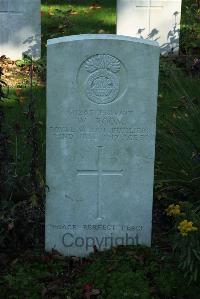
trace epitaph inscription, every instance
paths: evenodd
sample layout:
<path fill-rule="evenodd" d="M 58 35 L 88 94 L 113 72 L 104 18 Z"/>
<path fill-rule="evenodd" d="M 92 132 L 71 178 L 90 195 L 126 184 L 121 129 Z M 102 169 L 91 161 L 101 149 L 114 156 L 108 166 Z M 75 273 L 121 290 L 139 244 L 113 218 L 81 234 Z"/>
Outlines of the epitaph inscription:
<path fill-rule="evenodd" d="M 66 255 L 86 256 L 92 251 L 95 245 L 100 251 L 114 246 L 123 245 L 151 244 L 151 232 L 152 210 L 154 157 L 155 141 L 157 85 L 159 61 L 159 48 L 157 43 L 113 35 L 81 35 L 56 39 L 48 41 L 47 86 L 47 164 L 46 174 L 48 188 L 46 206 L 46 250 L 55 249 Z"/>

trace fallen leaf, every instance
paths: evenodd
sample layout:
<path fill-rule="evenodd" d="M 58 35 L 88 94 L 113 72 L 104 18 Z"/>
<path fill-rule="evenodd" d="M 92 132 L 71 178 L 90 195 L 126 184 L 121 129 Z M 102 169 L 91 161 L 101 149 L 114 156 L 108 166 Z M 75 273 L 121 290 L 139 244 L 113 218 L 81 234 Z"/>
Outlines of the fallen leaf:
<path fill-rule="evenodd" d="M 19 102 L 20 104 L 24 104 L 24 103 L 27 99 L 27 97 L 19 97 Z"/>
<path fill-rule="evenodd" d="M 17 88 L 16 90 L 16 94 L 17 96 L 21 95 L 22 91 L 22 89 L 21 88 Z"/>
<path fill-rule="evenodd" d="M 14 226 L 14 223 L 9 223 L 7 227 L 8 231 L 9 231 L 13 230 Z"/>
<path fill-rule="evenodd" d="M 91 9 L 101 9 L 101 6 L 97 5 L 99 4 L 94 3 L 88 8 Z"/>
<path fill-rule="evenodd" d="M 73 11 L 68 14 L 70 15 L 78 15 L 79 13 L 75 11 Z"/>
<path fill-rule="evenodd" d="M 175 113 L 173 113 L 172 117 L 173 115 L 173 119 L 174 117 L 176 120 L 177 117 Z"/>
<path fill-rule="evenodd" d="M 101 29 L 97 32 L 100 34 L 104 34 L 106 32 L 102 29 Z"/>
<path fill-rule="evenodd" d="M 41 11 L 41 17 L 46 16 L 46 12 Z"/>
<path fill-rule="evenodd" d="M 83 287 L 83 290 L 87 292 L 91 291 L 92 289 L 92 285 L 88 283 L 89 284 L 85 284 Z"/>

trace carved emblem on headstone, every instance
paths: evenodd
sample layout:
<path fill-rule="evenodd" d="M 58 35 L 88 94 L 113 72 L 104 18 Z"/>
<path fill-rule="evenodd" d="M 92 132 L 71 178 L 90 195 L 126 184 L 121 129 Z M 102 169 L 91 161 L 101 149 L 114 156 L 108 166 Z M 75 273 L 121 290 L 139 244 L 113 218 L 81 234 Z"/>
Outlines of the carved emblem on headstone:
<path fill-rule="evenodd" d="M 114 101 L 119 93 L 120 87 L 120 82 L 118 72 L 120 71 L 121 65 L 120 61 L 116 58 L 110 55 L 106 54 L 99 54 L 93 56 L 86 60 L 84 67 L 86 71 L 91 74 L 87 77 L 86 86 L 86 94 L 89 100 L 98 104 L 106 104 Z"/>

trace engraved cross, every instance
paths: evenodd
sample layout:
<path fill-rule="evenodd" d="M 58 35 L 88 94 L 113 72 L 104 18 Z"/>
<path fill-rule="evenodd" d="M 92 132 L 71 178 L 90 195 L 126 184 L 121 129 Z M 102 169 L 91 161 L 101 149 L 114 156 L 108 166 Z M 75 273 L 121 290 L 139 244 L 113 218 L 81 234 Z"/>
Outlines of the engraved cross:
<path fill-rule="evenodd" d="M 148 29 L 150 35 L 151 27 L 151 9 L 159 8 L 163 8 L 163 6 L 160 1 L 153 1 L 152 3 L 152 0 L 147 0 L 149 1 L 141 1 L 141 4 L 135 6 L 138 8 L 148 8 Z"/>
<path fill-rule="evenodd" d="M 102 219 L 100 215 L 100 204 L 102 184 L 102 176 L 122 176 L 123 174 L 123 170 L 106 170 L 101 167 L 101 161 L 103 150 L 103 146 L 98 146 L 98 158 L 98 162 L 97 169 L 91 170 L 92 169 L 80 170 L 78 169 L 77 171 L 77 175 L 80 176 L 97 176 L 97 217 L 98 219 Z"/>
<path fill-rule="evenodd" d="M 20 11 L 15 10 L 11 9 L 10 8 L 9 2 L 3 2 L 1 6 L 0 4 L 0 14 L 22 14 L 22 12 Z"/>

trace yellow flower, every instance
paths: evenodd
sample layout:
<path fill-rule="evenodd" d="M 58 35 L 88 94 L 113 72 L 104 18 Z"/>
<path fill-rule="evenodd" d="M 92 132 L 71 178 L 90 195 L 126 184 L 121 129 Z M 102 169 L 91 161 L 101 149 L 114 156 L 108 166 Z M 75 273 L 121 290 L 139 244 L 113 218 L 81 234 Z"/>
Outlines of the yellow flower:
<path fill-rule="evenodd" d="M 171 206 L 170 204 L 166 210 L 167 215 L 170 216 L 174 216 L 181 215 L 180 205 L 171 204 Z"/>
<path fill-rule="evenodd" d="M 197 227 L 193 226 L 193 222 L 192 221 L 184 220 L 180 222 L 178 226 L 178 228 L 182 236 L 187 236 L 189 232 L 197 231 L 198 229 Z"/>

